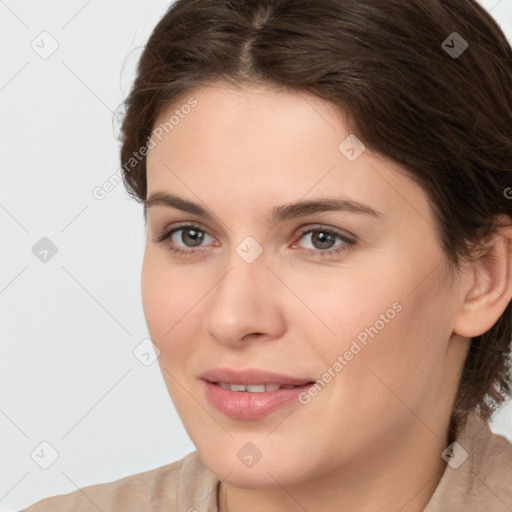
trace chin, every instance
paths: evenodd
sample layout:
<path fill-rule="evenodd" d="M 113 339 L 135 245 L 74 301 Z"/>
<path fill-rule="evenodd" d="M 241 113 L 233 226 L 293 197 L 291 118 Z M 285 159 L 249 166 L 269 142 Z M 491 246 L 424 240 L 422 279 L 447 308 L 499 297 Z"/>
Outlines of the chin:
<path fill-rule="evenodd" d="M 266 461 L 264 456 L 256 463 L 251 467 L 246 467 L 237 457 L 236 451 L 226 457 L 226 452 L 220 454 L 211 452 L 207 453 L 198 449 L 199 453 L 203 462 L 214 475 L 227 484 L 236 487 L 249 489 L 256 488 L 269 488 L 278 485 L 290 486 L 299 483 L 306 478 L 304 471 L 304 467 L 300 460 L 295 460 L 288 458 L 285 460 L 279 457 L 269 456 Z"/>

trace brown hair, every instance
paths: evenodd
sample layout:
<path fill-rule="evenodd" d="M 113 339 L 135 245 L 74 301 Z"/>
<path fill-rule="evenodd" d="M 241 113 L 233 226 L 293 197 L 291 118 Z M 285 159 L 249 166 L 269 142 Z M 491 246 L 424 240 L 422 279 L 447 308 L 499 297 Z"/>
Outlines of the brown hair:
<path fill-rule="evenodd" d="M 230 0 L 179 0 L 172 4 L 153 32 L 140 59 L 134 86 L 125 102 L 126 112 L 122 127 L 121 161 L 124 181 L 130 195 L 143 203 L 146 198 L 146 157 L 134 159 L 133 155 L 146 146 L 160 112 L 192 90 L 221 79 L 234 84 L 252 83 L 311 93 L 327 100 L 350 116 L 354 132 L 366 146 L 400 163 L 429 196 L 441 245 L 455 268 L 496 226 L 496 217 L 501 214 L 512 216 L 512 203 L 507 192 L 512 183 L 512 50 L 503 32 L 490 15 L 474 0 Z M 491 330 L 472 339 L 455 402 L 450 433 L 464 423 L 468 411 L 474 409 L 487 419 L 510 393 L 511 303 Z M 469 45 L 461 55 L 450 55 L 447 49 L 455 47 L 453 32 L 457 32 Z"/>

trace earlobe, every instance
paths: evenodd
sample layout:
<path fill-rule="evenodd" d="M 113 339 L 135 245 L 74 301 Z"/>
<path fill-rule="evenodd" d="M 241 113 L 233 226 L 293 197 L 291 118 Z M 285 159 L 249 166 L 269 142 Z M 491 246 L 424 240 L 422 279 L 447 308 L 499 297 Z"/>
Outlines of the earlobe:
<path fill-rule="evenodd" d="M 510 224 L 496 230 L 490 238 L 487 245 L 492 249 L 485 252 L 475 261 L 470 264 L 471 271 L 463 278 L 467 283 L 460 309 L 454 325 L 454 333 L 469 338 L 481 335 L 490 329 L 499 319 L 512 297 L 512 228 Z M 511 223 L 508 217 L 503 216 L 502 220 Z"/>

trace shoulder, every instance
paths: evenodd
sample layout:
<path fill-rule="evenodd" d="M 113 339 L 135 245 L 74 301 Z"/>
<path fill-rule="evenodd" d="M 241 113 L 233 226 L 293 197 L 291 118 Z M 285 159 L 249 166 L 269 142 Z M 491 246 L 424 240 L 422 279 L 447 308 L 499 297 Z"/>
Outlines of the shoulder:
<path fill-rule="evenodd" d="M 457 437 L 452 457 L 446 468 L 442 478 L 425 512 L 435 512 L 447 510 L 458 512 L 474 512 L 484 510 L 488 512 L 509 512 L 512 508 L 512 444 L 505 437 L 493 433 L 485 420 L 473 411 L 468 417 L 468 421 Z"/>
<path fill-rule="evenodd" d="M 147 471 L 125 477 L 115 481 L 87 486 L 67 494 L 45 498 L 20 512 L 96 512 L 100 510 L 104 512 L 133 512 L 169 510 L 177 510 L 179 500 L 185 500 L 191 502 L 190 508 L 216 490 L 217 479 L 203 464 L 197 452 L 195 451 L 178 461 Z"/>
<path fill-rule="evenodd" d="M 505 510 L 510 511 L 512 507 L 512 444 L 503 436 L 492 433 L 484 420 L 480 419 L 482 425 L 480 429 L 475 429 L 468 431 L 467 436 L 472 436 L 469 446 L 475 453 L 474 461 L 478 464 L 471 467 L 474 475 L 474 494 L 480 491 L 489 495 L 489 503 L 496 503 L 496 510 Z"/>

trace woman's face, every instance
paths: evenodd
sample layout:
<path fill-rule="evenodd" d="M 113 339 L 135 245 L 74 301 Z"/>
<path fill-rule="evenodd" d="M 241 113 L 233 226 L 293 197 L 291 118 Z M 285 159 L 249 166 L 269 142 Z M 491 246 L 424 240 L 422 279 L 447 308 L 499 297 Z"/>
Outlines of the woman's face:
<path fill-rule="evenodd" d="M 427 195 L 391 161 L 359 146 L 347 125 L 329 103 L 313 95 L 243 87 L 236 90 L 219 81 L 208 88 L 197 89 L 160 116 L 147 159 L 148 201 L 148 235 L 142 274 L 143 306 L 151 338 L 161 352 L 159 362 L 168 390 L 187 431 L 206 465 L 220 478 L 233 485 L 250 487 L 298 484 L 361 463 L 382 460 L 400 452 L 415 453 L 420 457 L 435 438 L 442 443 L 467 345 L 452 330 L 461 294 L 456 280 L 449 280 L 448 264 L 438 242 Z M 157 242 L 159 235 L 173 230 L 166 240 Z M 299 387 L 274 389 L 285 384 Z"/>

